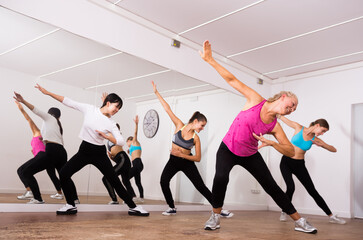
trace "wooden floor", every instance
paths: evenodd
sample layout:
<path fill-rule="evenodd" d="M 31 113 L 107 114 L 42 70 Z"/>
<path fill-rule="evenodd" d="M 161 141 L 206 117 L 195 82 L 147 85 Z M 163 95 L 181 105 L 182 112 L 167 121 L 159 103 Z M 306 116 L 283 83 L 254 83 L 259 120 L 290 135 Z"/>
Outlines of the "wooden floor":
<path fill-rule="evenodd" d="M 258 240 L 262 239 L 277 240 L 289 239 L 298 240 L 308 239 L 321 240 L 363 240 L 363 220 L 355 219 L 347 219 L 347 225 L 329 224 L 327 217 L 319 216 L 309 216 L 309 222 L 318 228 L 318 233 L 314 235 L 294 231 L 294 225 L 292 221 L 284 222 L 279 222 L 279 213 L 270 211 L 235 211 L 235 217 L 228 219 L 221 219 L 221 229 L 214 231 L 206 231 L 202 228 L 210 216 L 210 212 L 180 212 L 175 216 L 162 216 L 160 212 L 151 212 L 150 217 L 142 217 L 128 216 L 126 212 L 112 212 L 82 213 L 72 216 L 58 216 L 54 213 L 0 213 L 0 239 L 25 239 L 29 240 L 34 239 L 85 239 L 89 240 L 110 239 L 125 239 L 129 240 L 140 239 L 171 240 L 178 239 L 187 240 L 191 239 L 196 240 L 239 239 Z"/>

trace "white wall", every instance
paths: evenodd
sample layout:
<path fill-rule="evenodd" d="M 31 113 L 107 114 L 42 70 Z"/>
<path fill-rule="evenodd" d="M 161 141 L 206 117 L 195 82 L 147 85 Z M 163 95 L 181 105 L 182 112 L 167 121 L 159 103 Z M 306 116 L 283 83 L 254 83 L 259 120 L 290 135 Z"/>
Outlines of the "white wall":
<path fill-rule="evenodd" d="M 235 117 L 241 110 L 245 100 L 243 97 L 222 90 L 214 91 L 180 97 L 170 98 L 166 98 L 166 100 L 172 108 L 175 113 L 183 122 L 187 122 L 194 112 L 198 110 L 206 116 L 208 120 L 208 142 L 201 142 L 202 146 L 207 145 L 207 151 L 202 153 L 205 155 L 206 164 L 205 171 L 201 173 L 207 187 L 211 190 L 215 171 L 215 167 L 216 153 L 223 138 Z M 168 161 L 171 147 L 171 138 L 175 130 L 174 126 L 170 119 L 158 101 L 150 101 L 137 104 L 137 112 L 141 117 L 150 109 L 154 109 L 159 113 L 160 121 L 159 131 L 153 138 L 149 139 L 144 136 L 142 130 L 140 129 L 139 139 L 143 148 L 143 153 L 142 157 L 145 167 L 142 173 L 142 179 L 145 190 L 145 194 L 146 198 L 150 198 L 164 200 L 159 183 L 162 171 Z M 255 194 L 251 194 L 251 189 L 260 189 L 253 177 L 244 169 L 237 166 L 231 172 L 225 203 L 236 205 L 247 208 L 262 209 L 266 208 L 266 198 L 265 193 Z M 172 192 L 175 200 L 177 200 L 178 185 L 177 176 L 172 179 L 171 186 Z M 196 162 L 197 166 L 203 164 Z M 205 199 L 204 203 L 209 204 Z"/>
<path fill-rule="evenodd" d="M 0 120 L 2 128 L 2 132 L 0 140 L 0 151 L 2 155 L 2 167 L 0 169 L 0 192 L 17 192 L 21 193 L 25 190 L 16 172 L 17 168 L 32 157 L 30 142 L 32 137 L 32 134 L 28 124 L 14 102 L 13 95 L 13 90 L 21 93 L 25 99 L 42 110 L 46 111 L 53 106 L 60 108 L 62 112 L 61 121 L 64 131 L 64 145 L 68 155 L 68 159 L 77 152 L 81 141 L 78 136 L 83 120 L 82 114 L 72 109 L 68 108 L 47 96 L 41 94 L 38 90 L 34 88 L 35 83 L 39 83 L 49 90 L 59 94 L 67 96 L 75 100 L 100 106 L 100 95 L 92 92 L 55 82 L 44 80 L 39 80 L 32 76 L 6 69 L 0 67 L 0 74 L 5 82 L 0 89 L 0 98 L 2 113 Z M 88 190 L 94 194 L 107 194 L 101 180 L 101 174 L 94 168 L 86 167 L 72 177 L 76 185 L 79 194 L 86 194 Z M 135 112 L 135 108 L 133 103 L 125 102 L 123 109 L 113 118 L 120 123 L 123 134 L 127 136 L 133 133 L 133 126 L 132 118 Z M 37 179 L 42 193 L 55 193 L 55 189 L 45 171 L 35 175 Z M 24 108 L 40 129 L 42 120 L 25 107 Z M 91 172 L 90 184 L 88 189 L 89 172 Z"/>
<path fill-rule="evenodd" d="M 332 153 L 314 145 L 306 154 L 306 165 L 312 178 L 316 188 L 326 202 L 333 213 L 337 213 L 342 216 L 350 217 L 351 213 L 351 179 L 351 154 L 352 138 L 351 134 L 354 129 L 351 129 L 352 104 L 363 103 L 363 96 L 362 92 L 363 86 L 363 67 L 352 69 L 313 76 L 278 84 L 272 87 L 272 92 L 277 92 L 283 89 L 292 91 L 299 97 L 299 104 L 297 110 L 288 117 L 292 120 L 301 124 L 307 126 L 313 121 L 319 118 L 325 118 L 329 123 L 331 130 L 321 137 L 324 141 L 336 147 L 338 153 Z M 296 187 L 293 202 L 298 211 L 305 213 L 318 214 L 324 215 L 324 213 L 316 204 L 299 182 L 295 179 Z M 270 168 L 275 178 L 284 191 L 286 188 L 279 169 L 279 163 L 282 156 L 275 151 L 271 151 L 270 160 Z M 283 124 L 282 125 L 289 139 L 292 137 L 293 131 Z M 276 204 L 269 198 L 268 206 L 272 209 L 278 210 Z"/>

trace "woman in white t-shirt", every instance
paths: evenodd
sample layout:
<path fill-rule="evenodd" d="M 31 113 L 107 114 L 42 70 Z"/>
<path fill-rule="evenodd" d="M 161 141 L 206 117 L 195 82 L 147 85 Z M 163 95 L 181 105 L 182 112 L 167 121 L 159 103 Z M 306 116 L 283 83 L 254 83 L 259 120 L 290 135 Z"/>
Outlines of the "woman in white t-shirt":
<path fill-rule="evenodd" d="M 107 156 L 106 149 L 104 143 L 105 139 L 110 141 L 117 145 L 124 145 L 125 142 L 118 129 L 115 122 L 110 118 L 119 111 L 123 104 L 122 100 L 117 94 L 111 93 L 105 99 L 101 108 L 88 104 L 76 102 L 68 98 L 50 92 L 38 85 L 38 83 L 35 87 L 40 90 L 43 94 L 48 95 L 69 107 L 82 112 L 85 116 L 79 137 L 83 140 L 78 151 L 66 164 L 62 169 L 60 173 L 60 178 L 63 191 L 67 201 L 67 204 L 58 210 L 56 214 L 67 215 L 77 213 L 77 209 L 71 197 L 77 191 L 69 183 L 73 174 L 77 172 L 87 165 L 91 164 L 98 168 L 114 188 L 119 196 L 129 207 L 128 215 L 147 216 L 150 214 L 140 206 L 136 206 L 132 199 L 123 186 L 115 173 Z M 109 132 L 113 135 L 108 135 Z"/>

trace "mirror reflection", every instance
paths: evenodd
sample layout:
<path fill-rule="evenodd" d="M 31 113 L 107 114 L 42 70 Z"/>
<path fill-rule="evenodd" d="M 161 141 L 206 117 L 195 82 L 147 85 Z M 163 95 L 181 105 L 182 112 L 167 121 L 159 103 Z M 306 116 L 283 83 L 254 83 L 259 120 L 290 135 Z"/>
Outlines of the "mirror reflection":
<path fill-rule="evenodd" d="M 27 203 L 34 197 L 34 193 L 29 191 L 29 185 L 21 173 L 21 166 L 38 154 L 45 154 L 40 132 L 44 119 L 22 102 L 22 98 L 43 113 L 48 114 L 49 109 L 59 109 L 61 113 L 56 121 L 57 127 L 61 126 L 63 133 L 60 139 L 64 144 L 68 160 L 77 153 L 82 141 L 79 136 L 83 121 L 83 114 L 65 106 L 59 102 L 44 95 L 34 86 L 38 84 L 45 89 L 80 102 L 102 107 L 103 93 L 116 93 L 123 99 L 123 105 L 120 111 L 113 116 L 126 143 L 122 148 L 108 143 L 109 157 L 126 189 L 134 195 L 138 203 L 153 204 L 166 204 L 160 188 L 160 176 L 170 154 L 171 142 L 175 129 L 163 107 L 156 98 L 151 81 L 156 83 L 159 91 L 182 122 L 186 123 L 195 111 L 200 110 L 200 105 L 207 106 L 209 94 L 229 94 L 214 87 L 182 74 L 63 30 L 4 8 L 0 8 L 2 36 L 6 36 L 0 44 L 0 69 L 7 82 L 1 91 L 6 114 L 2 119 L 3 126 L 7 126 L 3 135 L 9 137 L 1 140 L 2 152 L 8 158 L 4 161 L 7 167 L 0 169 L 0 203 Z M 122 201 L 108 185 L 100 171 L 91 165 L 87 165 L 72 176 L 78 195 L 78 200 L 82 203 L 97 203 L 101 204 L 114 203 Z M 65 199 L 59 187 L 58 171 L 53 168 L 33 174 L 39 187 L 43 201 L 47 203 L 64 203 Z M 179 174 L 171 180 L 170 186 L 176 201 L 191 203 L 202 203 L 206 201 L 184 175 Z M 208 134 L 209 125 L 198 134 L 201 141 L 201 161 L 197 166 L 202 178 L 206 177 L 207 168 L 214 168 L 207 165 L 208 145 L 214 134 Z M 149 120 L 158 116 L 158 126 L 152 130 Z M 20 94 L 15 96 L 18 101 L 14 103 L 14 91 Z M 154 110 L 154 115 L 147 115 L 150 110 Z M 205 106 L 205 111 L 212 111 Z M 213 118 L 208 118 L 213 125 Z"/>

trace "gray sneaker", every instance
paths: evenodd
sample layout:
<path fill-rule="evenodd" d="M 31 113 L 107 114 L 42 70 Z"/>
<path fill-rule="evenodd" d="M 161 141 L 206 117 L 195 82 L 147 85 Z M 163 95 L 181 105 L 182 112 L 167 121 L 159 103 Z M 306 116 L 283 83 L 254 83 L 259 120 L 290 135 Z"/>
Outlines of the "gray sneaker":
<path fill-rule="evenodd" d="M 341 224 L 346 224 L 346 221 L 342 219 L 337 217 L 337 215 L 331 215 L 333 216 L 329 217 L 329 221 L 330 223 Z"/>
<path fill-rule="evenodd" d="M 212 212 L 212 214 L 208 221 L 206 222 L 205 227 L 204 229 L 207 230 L 215 230 L 220 228 L 220 214 L 219 214 Z"/>
<path fill-rule="evenodd" d="M 314 234 L 317 233 L 317 229 L 311 225 L 307 221 L 306 219 L 301 217 L 301 218 L 296 221 L 295 222 L 295 231 L 300 231 L 302 232 Z"/>
<path fill-rule="evenodd" d="M 281 222 L 286 222 L 287 220 L 287 214 L 285 212 L 281 212 L 280 219 Z"/>
<path fill-rule="evenodd" d="M 234 216 L 234 213 L 231 212 L 227 210 L 221 210 L 220 216 L 226 218 L 230 218 Z"/>

